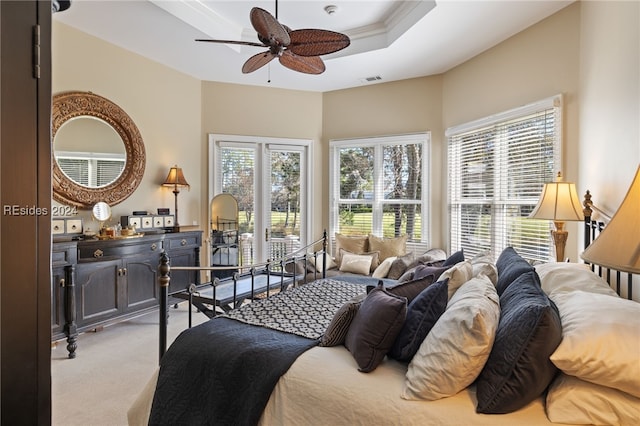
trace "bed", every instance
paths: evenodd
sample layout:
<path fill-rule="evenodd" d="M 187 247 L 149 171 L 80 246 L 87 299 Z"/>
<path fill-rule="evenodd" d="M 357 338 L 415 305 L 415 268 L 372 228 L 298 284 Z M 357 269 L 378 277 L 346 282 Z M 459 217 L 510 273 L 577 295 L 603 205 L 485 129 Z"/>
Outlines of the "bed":
<path fill-rule="evenodd" d="M 423 277 L 403 283 L 351 282 L 326 277 L 239 307 L 183 332 L 164 354 L 157 371 L 128 412 L 130 425 L 153 424 L 257 424 L 264 425 L 387 424 L 456 425 L 631 424 L 640 417 L 640 304 L 632 300 L 632 277 L 625 298 L 619 295 L 621 276 L 613 274 L 618 293 L 601 277 L 612 278 L 608 270 L 581 263 L 528 264 L 513 248 L 507 248 L 492 262 L 481 256 L 445 267 L 431 264 Z M 585 227 L 587 245 L 602 225 L 593 225 L 587 204 Z"/>

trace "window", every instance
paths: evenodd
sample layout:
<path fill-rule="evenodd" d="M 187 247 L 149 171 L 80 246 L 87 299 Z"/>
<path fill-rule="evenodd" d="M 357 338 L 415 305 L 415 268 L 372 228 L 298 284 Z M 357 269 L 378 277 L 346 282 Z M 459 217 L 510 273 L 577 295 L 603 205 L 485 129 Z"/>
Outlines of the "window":
<path fill-rule="evenodd" d="M 525 259 L 547 261 L 552 249 L 549 234 L 549 221 L 527 219 L 535 206 L 544 184 L 553 180 L 561 164 L 560 158 L 562 127 L 562 96 L 556 96 L 532 104 L 447 130 L 449 165 L 449 203 L 451 252 L 463 249 L 467 257 L 489 250 L 498 255 L 505 247 L 513 246 Z"/>
<path fill-rule="evenodd" d="M 331 141 L 330 148 L 330 183 L 331 187 L 330 236 L 337 232 L 347 235 L 366 235 L 370 233 L 387 238 L 407 234 L 410 242 L 417 246 L 429 246 L 429 212 L 427 207 L 428 193 L 428 152 L 430 137 L 428 133 L 406 135 Z"/>
<path fill-rule="evenodd" d="M 94 188 L 98 188 L 106 186 L 112 183 L 119 177 L 123 170 L 125 165 L 126 159 L 124 154 L 100 153 L 66 152 L 60 151 L 56 153 L 56 160 L 58 165 L 65 175 L 75 182 L 83 186 Z"/>

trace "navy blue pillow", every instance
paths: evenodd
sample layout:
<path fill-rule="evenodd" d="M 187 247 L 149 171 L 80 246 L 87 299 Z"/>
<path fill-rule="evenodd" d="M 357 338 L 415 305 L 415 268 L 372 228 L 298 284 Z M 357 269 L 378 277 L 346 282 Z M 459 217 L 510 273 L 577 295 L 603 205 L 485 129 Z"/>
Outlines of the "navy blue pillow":
<path fill-rule="evenodd" d="M 500 299 L 501 314 L 494 343 L 489 357 L 476 382 L 477 412 L 488 414 L 501 414 L 515 411 L 523 407 L 541 395 L 552 381 L 557 372 L 557 368 L 550 360 L 551 355 L 559 345 L 562 338 L 562 328 L 558 309 L 541 288 L 539 278 L 535 270 L 521 275 L 506 289 Z"/>
<path fill-rule="evenodd" d="M 513 247 L 506 247 L 500 255 L 496 263 L 498 275 L 498 280 L 496 284 L 496 289 L 499 296 L 501 295 L 514 280 L 524 273 L 532 271 L 535 269 L 530 264 L 517 253 Z"/>
<path fill-rule="evenodd" d="M 464 261 L 465 259 L 464 255 L 463 250 L 454 253 L 446 259 L 442 265 L 443 266 L 452 266 Z"/>
<path fill-rule="evenodd" d="M 421 292 L 409 305 L 407 309 L 407 316 L 402 328 L 393 345 L 388 355 L 400 361 L 409 362 L 418 350 L 421 344 L 437 321 L 444 312 L 446 308 L 448 300 L 448 278 L 431 285 Z"/>

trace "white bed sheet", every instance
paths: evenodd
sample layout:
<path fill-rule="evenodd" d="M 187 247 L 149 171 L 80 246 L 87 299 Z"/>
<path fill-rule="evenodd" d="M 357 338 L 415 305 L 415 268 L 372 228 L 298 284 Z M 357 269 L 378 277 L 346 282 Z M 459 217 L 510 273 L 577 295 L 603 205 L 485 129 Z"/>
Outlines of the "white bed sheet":
<path fill-rule="evenodd" d="M 375 370 L 369 373 L 359 373 L 354 359 L 344 346 L 331 347 L 315 347 L 302 354 L 277 384 L 259 422 L 261 426 L 284 425 L 425 425 L 515 425 L 522 426 L 561 425 L 549 421 L 545 413 L 543 399 L 539 398 L 517 412 L 504 415 L 477 414 L 475 410 L 476 400 L 474 387 L 469 388 L 454 396 L 435 401 L 410 401 L 401 399 L 400 395 L 407 368 L 406 364 L 387 359 Z M 156 372 L 128 412 L 129 425 L 147 425 L 157 377 Z"/>
<path fill-rule="evenodd" d="M 331 347 L 315 347 L 301 355 L 278 383 L 261 418 L 261 425 L 397 425 L 502 425 L 535 426 L 559 423 L 551 423 L 546 416 L 542 397 L 516 412 L 504 415 L 476 414 L 475 409 L 476 403 L 475 388 L 471 387 L 454 396 L 434 401 L 410 401 L 399 398 L 407 369 L 406 365 L 387 358 L 374 372 L 364 373 L 358 372 L 356 362 L 344 346 Z"/>

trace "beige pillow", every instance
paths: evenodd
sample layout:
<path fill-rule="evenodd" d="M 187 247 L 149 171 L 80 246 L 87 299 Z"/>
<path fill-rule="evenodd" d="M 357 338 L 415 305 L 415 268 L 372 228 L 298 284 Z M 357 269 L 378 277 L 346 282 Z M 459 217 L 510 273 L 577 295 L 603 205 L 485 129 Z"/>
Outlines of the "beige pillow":
<path fill-rule="evenodd" d="M 317 257 L 312 254 L 308 258 L 308 262 L 314 267 L 317 272 L 322 272 L 323 264 L 323 255 L 320 253 Z M 327 253 L 326 257 L 327 261 L 326 269 L 329 270 L 337 267 L 337 265 L 329 254 Z"/>
<path fill-rule="evenodd" d="M 560 313 L 563 331 L 563 339 L 549 359 L 565 373 L 593 383 L 617 389 L 640 398 L 640 303 L 609 295 L 576 290 L 571 292 L 552 292 L 550 297 L 556 304 Z"/>
<path fill-rule="evenodd" d="M 428 334 L 409 364 L 401 396 L 409 400 L 435 400 L 454 395 L 466 388 L 478 377 L 489 356 L 495 337 L 500 315 L 499 299 L 495 287 L 486 276 L 479 276 L 463 284 L 455 293 L 445 311 Z"/>
<path fill-rule="evenodd" d="M 395 238 L 380 238 L 370 233 L 368 237 L 369 250 L 373 252 L 377 250 L 380 254 L 380 261 L 384 261 L 386 258 L 402 256 L 406 254 L 406 244 L 408 237 L 406 234 Z"/>
<path fill-rule="evenodd" d="M 629 425 L 636 424 L 640 418 L 640 399 L 621 391 L 608 387 L 595 384 L 570 376 L 560 373 L 552 383 L 549 388 L 546 399 L 546 412 L 549 420 L 555 423 L 576 424 L 612 425 Z"/>
<path fill-rule="evenodd" d="M 375 270 L 379 263 L 377 259 L 378 255 L 378 252 L 373 253 L 359 254 L 351 253 L 343 249 L 341 250 L 342 258 L 339 268 L 340 272 L 350 272 L 363 275 L 369 275 L 372 270 Z"/>
<path fill-rule="evenodd" d="M 351 253 L 360 254 L 368 252 L 368 236 L 349 236 L 337 233 L 335 233 L 336 249 L 336 253 L 335 260 L 339 267 L 341 260 L 341 255 L 340 250 L 343 249 Z"/>
<path fill-rule="evenodd" d="M 466 282 L 470 280 L 473 276 L 473 269 L 472 265 L 470 261 L 464 261 L 458 263 L 440 275 L 439 280 L 441 281 L 447 278 L 449 279 L 448 288 L 448 297 L 450 301 L 456 290 Z"/>
<path fill-rule="evenodd" d="M 389 257 L 385 259 L 384 259 L 374 271 L 372 275 L 372 277 L 377 278 L 386 278 L 393 262 L 396 260 L 396 257 Z"/>
<path fill-rule="evenodd" d="M 471 259 L 472 269 L 473 269 L 472 274 L 474 277 L 482 274 L 486 275 L 491 281 L 495 285 L 497 284 L 498 276 L 497 268 L 494 263 L 490 252 L 486 252 L 475 256 Z"/>

